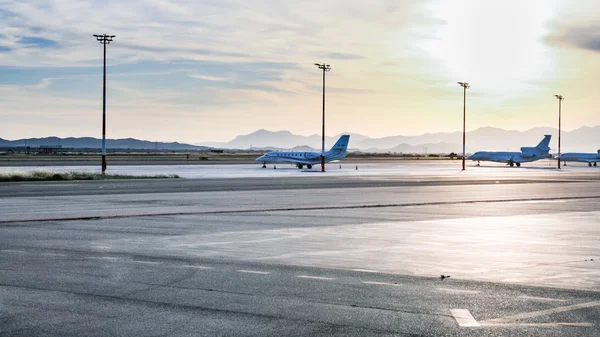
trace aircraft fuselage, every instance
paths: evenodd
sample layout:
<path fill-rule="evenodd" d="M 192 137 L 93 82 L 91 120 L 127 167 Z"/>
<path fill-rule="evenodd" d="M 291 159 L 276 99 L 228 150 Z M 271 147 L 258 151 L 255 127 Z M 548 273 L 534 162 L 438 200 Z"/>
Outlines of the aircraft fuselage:
<path fill-rule="evenodd" d="M 329 162 L 339 160 L 345 158 L 350 136 L 348 135 L 342 135 L 330 150 L 322 154 L 318 152 L 271 152 L 267 153 L 262 156 L 257 158 L 256 161 L 264 164 L 269 163 L 287 163 L 294 164 L 301 169 L 305 164 L 308 168 L 321 163 L 321 158 L 324 157 L 325 162 Z"/>
<path fill-rule="evenodd" d="M 596 165 L 595 164 L 599 162 L 600 162 L 600 151 L 599 149 L 598 153 L 569 153 L 561 154 L 559 158 L 558 156 L 557 158 L 564 162 L 582 162 L 592 164 Z"/>
<path fill-rule="evenodd" d="M 486 161 L 506 163 L 521 163 L 530 162 L 553 157 L 549 154 L 525 154 L 521 152 L 492 152 L 482 151 L 474 154 L 468 157 L 468 159 L 476 161 Z"/>

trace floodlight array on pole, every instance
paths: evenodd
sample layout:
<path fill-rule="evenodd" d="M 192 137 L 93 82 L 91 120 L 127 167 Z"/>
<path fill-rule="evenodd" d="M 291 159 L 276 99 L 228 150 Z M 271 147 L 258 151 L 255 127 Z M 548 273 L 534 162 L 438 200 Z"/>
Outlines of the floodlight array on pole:
<path fill-rule="evenodd" d="M 318 68 L 323 70 L 323 84 L 322 107 L 322 141 L 321 162 L 321 166 L 322 172 L 325 172 L 325 159 L 324 155 L 325 151 L 325 74 L 326 72 L 331 70 L 331 69 L 330 65 L 324 63 L 322 64 L 315 63 L 315 65 L 319 67 Z"/>
<path fill-rule="evenodd" d="M 558 137 L 558 169 L 562 168 L 561 167 L 561 161 L 560 157 L 561 153 L 561 104 L 563 99 L 564 101 L 564 97 L 561 95 L 556 94 L 558 95 L 554 95 L 559 101 L 559 118 Z"/>
<path fill-rule="evenodd" d="M 93 35 L 99 43 L 103 44 L 104 49 L 103 68 L 103 106 L 102 129 L 102 175 L 105 175 L 106 167 L 107 167 L 106 162 L 106 108 L 106 46 L 112 42 L 115 35 L 101 34 L 103 35 Z"/>
<path fill-rule="evenodd" d="M 463 87 L 463 92 L 464 90 L 463 97 L 463 134 L 462 145 L 463 149 L 462 158 L 462 168 L 463 172 L 466 168 L 465 169 L 466 148 L 466 90 L 471 87 L 470 86 L 467 82 L 457 82 L 459 85 Z"/>

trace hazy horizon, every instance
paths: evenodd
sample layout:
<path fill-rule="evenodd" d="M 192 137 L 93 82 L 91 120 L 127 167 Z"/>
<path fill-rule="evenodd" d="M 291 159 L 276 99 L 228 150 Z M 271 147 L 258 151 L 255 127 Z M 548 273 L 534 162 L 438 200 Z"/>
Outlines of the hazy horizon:
<path fill-rule="evenodd" d="M 401 134 L 407 136 L 462 130 L 462 88 L 455 82 L 464 80 L 473 86 L 467 91 L 467 130 L 488 126 L 510 130 L 526 130 L 537 127 L 558 127 L 558 103 L 553 94 L 563 94 L 563 130 L 600 125 L 600 96 L 596 95 L 600 68 L 599 2 L 589 0 L 567 3 L 556 0 L 506 1 L 383 0 L 370 2 L 332 0 L 325 2 L 282 3 L 277 1 L 176 1 L 162 0 L 102 1 L 54 0 L 36 1 L 6 0 L 0 6 L 0 55 L 1 139 L 18 139 L 49 136 L 68 137 L 101 137 L 102 91 L 102 47 L 91 35 L 105 33 L 117 36 L 107 48 L 107 138 L 131 138 L 192 143 L 225 142 L 260 129 L 287 130 L 300 135 L 321 134 L 321 72 L 312 63 L 331 63 L 332 71 L 327 74 L 327 136 L 349 131 L 377 138 Z"/>
<path fill-rule="evenodd" d="M 304 137 L 318 136 L 321 137 L 320 133 L 304 134 L 296 133 L 290 130 L 278 130 L 258 129 L 248 133 L 240 134 L 224 141 L 213 140 L 201 141 L 195 141 L 189 142 L 176 139 L 170 140 L 152 139 L 132 137 L 106 137 L 113 140 L 119 139 L 132 138 L 145 141 L 170 142 L 176 142 L 196 145 L 200 145 L 203 143 L 225 143 L 233 141 L 236 137 L 250 135 L 263 130 L 269 132 L 277 133 L 278 132 L 290 132 L 292 135 Z M 416 134 L 407 134 L 401 133 L 379 136 L 381 137 L 376 137 L 360 132 L 344 131 L 339 133 L 333 134 L 326 133 L 326 137 L 335 137 L 344 134 L 358 134 L 374 139 L 399 136 L 412 137 L 424 136 L 427 134 L 440 134 L 445 133 L 449 134 L 458 132 L 462 133 L 462 130 L 455 130 L 453 131 L 448 131 L 428 132 Z M 64 139 L 67 138 L 95 138 L 100 139 L 101 135 L 66 136 L 47 135 L 17 138 L 7 138 L 0 136 L 0 139 L 10 141 L 14 141 L 31 138 L 48 138 L 55 137 Z M 550 126 L 534 127 L 521 130 L 515 129 L 507 129 L 490 126 L 482 126 L 475 129 L 466 130 L 467 133 L 479 130 L 485 128 L 492 128 L 502 130 L 508 132 L 514 131 L 523 132 L 538 128 L 551 128 L 557 130 L 558 128 Z M 585 127 L 590 128 L 600 127 L 600 125 L 595 125 L 593 126 L 583 126 L 571 129 L 566 129 L 562 128 L 562 132 L 568 133 Z"/>

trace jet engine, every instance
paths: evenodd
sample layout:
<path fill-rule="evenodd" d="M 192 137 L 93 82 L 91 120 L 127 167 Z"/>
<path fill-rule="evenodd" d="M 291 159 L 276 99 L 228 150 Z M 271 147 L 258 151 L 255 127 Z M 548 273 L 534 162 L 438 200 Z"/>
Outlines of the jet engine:
<path fill-rule="evenodd" d="M 534 157 L 538 154 L 539 154 L 539 150 L 537 148 L 533 147 L 522 147 L 521 150 L 522 154 L 520 155 L 523 157 L 529 158 Z"/>

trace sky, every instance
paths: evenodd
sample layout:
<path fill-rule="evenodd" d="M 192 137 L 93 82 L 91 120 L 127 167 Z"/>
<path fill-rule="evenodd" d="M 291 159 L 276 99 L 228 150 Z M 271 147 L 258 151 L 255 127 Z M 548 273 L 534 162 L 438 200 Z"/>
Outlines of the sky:
<path fill-rule="evenodd" d="M 92 35 L 104 33 L 117 36 L 107 48 L 107 137 L 190 142 L 226 141 L 259 129 L 286 130 L 302 135 L 321 134 L 322 73 L 313 63 L 331 64 L 326 80 L 326 115 L 328 136 L 350 131 L 376 137 L 462 130 L 463 89 L 455 82 L 464 80 L 471 85 L 467 92 L 467 131 L 486 126 L 522 130 L 543 126 L 558 127 L 558 102 L 554 94 L 564 95 L 562 129 L 600 125 L 600 23 L 600 3 L 596 0 L 561 1 L 553 0 L 383 0 L 361 1 L 348 0 L 294 1 L 264 0 L 0 0 L 0 139 L 52 136 L 66 137 L 101 136 L 102 108 L 102 47 Z"/>

